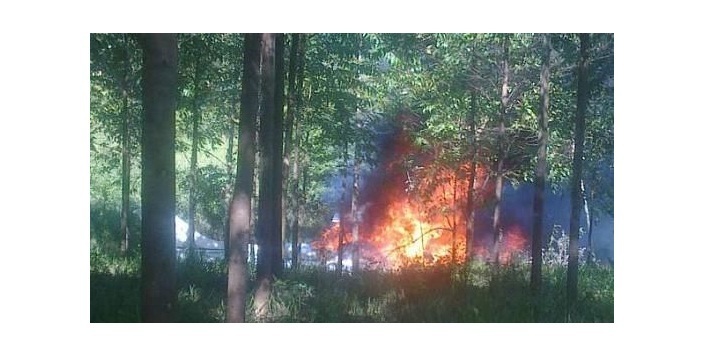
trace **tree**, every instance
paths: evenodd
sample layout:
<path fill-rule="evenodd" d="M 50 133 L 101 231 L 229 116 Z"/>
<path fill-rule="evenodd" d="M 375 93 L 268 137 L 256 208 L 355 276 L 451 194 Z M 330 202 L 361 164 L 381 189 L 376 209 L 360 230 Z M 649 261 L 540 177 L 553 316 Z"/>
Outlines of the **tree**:
<path fill-rule="evenodd" d="M 259 254 L 257 269 L 257 285 L 254 300 L 255 312 L 257 316 L 264 317 L 268 311 L 268 303 L 271 293 L 271 288 L 273 280 L 276 249 L 280 249 L 281 222 L 277 202 L 281 188 L 281 169 L 277 167 L 276 156 L 277 144 L 275 116 L 277 116 L 275 100 L 276 91 L 275 34 L 264 33 L 261 37 L 261 103 L 259 137 L 260 150 L 259 157 L 260 184 L 258 214 Z M 281 160 L 277 166 L 281 167 Z M 278 169 L 279 176 L 275 175 Z"/>
<path fill-rule="evenodd" d="M 531 254 L 532 258 L 531 279 L 531 289 L 535 304 L 537 305 L 542 282 L 542 252 L 543 238 L 542 234 L 543 224 L 544 199 L 545 183 L 547 175 L 547 154 L 548 132 L 548 111 L 550 102 L 548 88 L 549 90 L 550 70 L 550 56 L 551 52 L 549 34 L 542 34 L 542 61 L 540 75 L 540 106 L 538 116 L 539 129 L 538 134 L 538 145 L 536 171 L 535 172 L 533 210 L 533 228 L 531 242 Z M 536 314 L 538 313 L 536 305 Z"/>
<path fill-rule="evenodd" d="M 140 158 L 140 128 L 141 100 L 140 79 L 141 55 L 140 50 L 128 34 L 91 34 L 91 186 L 91 205 L 104 204 L 113 199 L 114 210 L 116 198 L 120 201 L 119 232 L 118 239 L 115 243 L 121 254 L 126 255 L 134 249 L 134 240 L 139 238 L 132 229 L 133 216 L 131 205 L 137 201 L 140 196 L 135 196 L 138 190 L 136 186 L 140 184 L 140 171 L 133 170 Z M 108 158 L 117 153 L 119 158 Z"/>
<path fill-rule="evenodd" d="M 476 159 L 476 143 L 477 145 L 476 134 L 477 102 L 478 97 L 476 87 L 471 81 L 470 83 L 470 101 L 468 121 L 468 144 L 470 147 L 470 172 L 468 178 L 466 212 L 466 233 L 465 237 L 466 255 L 466 262 L 470 262 L 472 258 L 473 248 L 475 217 L 475 183 L 477 162 Z M 471 75 L 475 67 L 474 55 L 471 55 L 470 65 Z"/>
<path fill-rule="evenodd" d="M 273 174 L 271 179 L 272 187 L 271 193 L 274 198 L 271 241 L 272 245 L 272 273 L 277 277 L 281 276 L 284 267 L 282 250 L 283 246 L 284 238 L 283 234 L 284 230 L 283 205 L 283 169 L 284 117 L 284 59 L 285 35 L 281 33 L 275 35 L 274 76 L 274 94 L 273 98 L 274 106 L 272 142 Z"/>
<path fill-rule="evenodd" d="M 121 88 L 123 104 L 122 119 L 122 194 L 121 221 L 122 242 L 121 240 L 121 252 L 126 255 L 130 249 L 130 233 L 128 221 L 130 206 L 130 126 L 131 122 L 129 101 L 130 95 L 130 75 L 133 71 L 130 62 L 130 55 L 129 53 L 130 43 L 128 35 L 122 34 L 124 61 L 123 74 L 121 82 Z"/>
<path fill-rule="evenodd" d="M 579 34 L 580 44 L 580 54 L 578 66 L 578 77 L 575 132 L 575 144 L 572 168 L 571 189 L 571 210 L 568 266 L 567 277 L 567 304 L 569 319 L 574 310 L 577 299 L 578 269 L 578 248 L 580 217 L 582 202 L 581 179 L 583 164 L 584 141 L 586 120 L 586 111 L 588 104 L 589 91 L 588 76 L 590 39 L 588 34 Z"/>
<path fill-rule="evenodd" d="M 192 143 L 190 163 L 188 177 L 188 223 L 187 240 L 189 251 L 193 254 L 195 250 L 196 217 L 197 193 L 197 172 L 199 141 L 199 125 L 202 121 L 202 84 L 204 77 L 204 68 L 201 54 L 208 53 L 200 36 L 194 36 L 191 41 L 192 53 L 189 55 L 194 58 L 193 65 L 193 73 L 192 88 L 193 96 L 191 104 L 192 124 L 192 130 L 191 139 Z"/>
<path fill-rule="evenodd" d="M 299 49 L 299 34 L 292 34 L 291 39 L 291 48 L 289 54 L 289 64 L 287 74 L 287 82 L 288 88 L 286 96 L 286 112 L 284 124 L 283 171 L 284 192 L 282 196 L 283 228 L 283 241 L 295 240 L 289 238 L 293 233 L 291 226 L 293 221 L 294 199 L 292 190 L 293 186 L 293 181 L 290 175 L 292 167 L 292 154 L 294 135 L 294 129 L 296 93 L 297 78 L 296 73 L 298 71 L 297 60 Z M 294 255 L 295 244 L 292 244 L 292 267 L 296 266 Z"/>
<path fill-rule="evenodd" d="M 258 95 L 260 79 L 260 36 L 256 34 L 245 34 L 241 99 L 241 108 L 236 179 L 232 201 L 229 210 L 229 256 L 227 322 L 244 322 L 245 318 L 247 270 L 247 248 L 251 242 L 251 231 L 250 227 L 252 214 L 251 203 L 254 163 L 256 148 L 256 121 L 258 105 Z"/>
<path fill-rule="evenodd" d="M 501 217 L 502 199 L 502 194 L 504 174 L 504 167 L 505 153 L 503 144 L 508 116 L 508 112 L 510 101 L 510 95 L 509 84 L 510 76 L 509 59 L 510 35 L 505 34 L 503 41 L 503 57 L 501 66 L 502 70 L 501 74 L 502 80 L 500 104 L 499 124 L 498 129 L 498 157 L 495 176 L 495 189 L 493 223 L 493 252 L 495 261 L 498 262 L 500 254 L 502 235 Z"/>
<path fill-rule="evenodd" d="M 300 35 L 295 34 L 293 39 L 300 43 L 296 49 L 294 46 L 294 40 L 292 48 L 293 59 L 298 59 L 298 68 L 295 73 L 295 78 L 291 78 L 291 61 L 290 64 L 290 98 L 290 107 L 291 111 L 288 123 L 293 145 L 291 189 L 290 197 L 291 201 L 291 212 L 292 220 L 291 224 L 292 256 L 292 268 L 298 268 L 299 264 L 299 224 L 300 202 L 299 180 L 300 158 L 300 145 L 301 117 L 295 117 L 302 108 L 304 84 L 304 72 L 306 41 L 306 37 L 304 34 Z M 292 79 L 295 79 L 294 83 L 294 87 L 292 87 Z"/>
<path fill-rule="evenodd" d="M 174 220 L 175 216 L 175 160 L 174 149 L 178 54 L 176 34 L 149 34 L 138 36 L 143 50 L 143 119 L 142 142 L 142 212 L 141 275 L 142 296 L 141 317 L 143 322 L 170 322 L 175 320 L 176 294 L 176 261 Z"/>

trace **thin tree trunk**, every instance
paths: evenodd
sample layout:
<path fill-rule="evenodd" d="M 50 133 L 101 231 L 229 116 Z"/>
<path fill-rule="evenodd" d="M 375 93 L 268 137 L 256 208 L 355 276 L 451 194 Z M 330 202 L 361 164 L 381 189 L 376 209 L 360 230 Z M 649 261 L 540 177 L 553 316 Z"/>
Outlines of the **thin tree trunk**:
<path fill-rule="evenodd" d="M 261 76 L 261 101 L 259 137 L 260 150 L 259 161 L 260 178 L 259 183 L 259 202 L 258 206 L 259 216 L 258 238 L 257 286 L 254 299 L 254 308 L 256 315 L 262 319 L 268 312 L 268 304 L 271 293 L 271 286 L 273 278 L 275 251 L 277 243 L 276 223 L 275 184 L 275 164 L 274 160 L 275 152 L 275 105 L 274 101 L 275 91 L 275 34 L 265 33 L 261 37 L 261 51 L 262 69 Z"/>
<path fill-rule="evenodd" d="M 143 322 L 170 322 L 175 320 L 177 296 L 176 292 L 175 210 L 175 120 L 178 60 L 177 38 L 175 34 L 147 34 L 138 36 L 143 49 L 143 118 L 142 143 L 142 208 L 141 279 L 142 293 L 141 318 Z"/>
<path fill-rule="evenodd" d="M 588 211 L 588 203 L 586 202 L 587 215 L 588 219 L 588 244 L 587 263 L 593 263 L 595 260 L 595 255 L 593 241 L 592 237 L 594 222 L 593 215 L 592 211 Z M 590 196 L 590 200 L 593 201 L 594 195 L 594 191 L 589 189 Z"/>
<path fill-rule="evenodd" d="M 286 244 L 291 241 L 290 237 L 291 233 L 291 213 L 293 209 L 292 192 L 292 179 L 290 179 L 292 146 L 293 141 L 295 108 L 295 94 L 297 63 L 297 55 L 299 44 L 299 34 L 292 34 L 291 48 L 289 54 L 289 66 L 286 74 L 287 78 L 286 110 L 284 126 L 283 165 L 283 183 L 282 204 L 283 228 L 284 254 L 286 254 Z M 292 257 L 285 257 L 285 259 Z"/>
<path fill-rule="evenodd" d="M 196 251 L 195 241 L 196 223 L 195 219 L 196 203 L 196 182 L 198 151 L 198 129 L 201 116 L 198 103 L 196 94 L 194 97 L 194 114 L 192 123 L 192 144 L 188 180 L 189 185 L 188 206 L 188 221 L 187 242 L 190 256 L 193 256 Z"/>
<path fill-rule="evenodd" d="M 234 134 L 239 127 L 235 128 L 233 121 L 230 121 L 227 139 L 227 153 L 226 157 L 227 171 L 227 182 L 224 188 L 223 198 L 227 211 L 229 211 L 231 204 L 231 198 L 233 197 L 234 177 L 234 165 L 233 161 L 234 143 Z M 227 214 L 224 227 L 224 244 L 225 260 L 229 262 L 229 257 L 230 221 L 229 214 Z M 234 100 L 231 105 L 236 105 L 236 100 Z"/>
<path fill-rule="evenodd" d="M 190 162 L 188 178 L 188 223 L 187 240 L 189 256 L 193 257 L 196 253 L 195 235 L 196 231 L 196 202 L 197 177 L 199 126 L 202 118 L 201 103 L 201 86 L 203 74 L 202 75 L 201 54 L 197 53 L 195 56 L 194 65 L 193 95 L 192 104 L 192 133 L 191 138 L 192 142 Z M 200 45 L 195 37 L 192 41 L 195 49 Z"/>
<path fill-rule="evenodd" d="M 458 256 L 457 248 L 457 244 L 456 240 L 457 238 L 456 234 L 457 228 L 457 213 L 453 212 L 452 222 L 451 224 L 448 216 L 448 224 L 451 228 L 451 238 L 452 242 L 451 253 L 451 263 L 453 267 L 457 267 L 457 254 Z M 453 211 L 457 211 L 457 177 L 455 174 L 453 177 L 453 195 L 452 197 Z"/>
<path fill-rule="evenodd" d="M 229 210 L 229 232 L 230 242 L 227 307 L 227 322 L 242 322 L 246 320 L 245 314 L 246 302 L 246 288 L 248 279 L 247 256 L 247 250 L 251 242 L 251 226 L 252 214 L 251 197 L 253 193 L 253 177 L 256 149 L 256 123 L 258 104 L 258 97 L 260 78 L 260 38 L 258 34 L 246 34 L 244 44 L 244 64 L 242 80 L 240 121 L 236 179 L 234 187 L 233 197 Z"/>
<path fill-rule="evenodd" d="M 476 153 L 475 122 L 476 114 L 476 93 L 471 90 L 471 98 L 469 122 L 469 137 L 471 149 L 470 170 L 468 177 L 466 209 L 466 228 L 465 243 L 466 251 L 465 262 L 467 263 L 471 262 L 473 255 L 474 232 L 475 218 L 475 203 L 474 199 L 475 189 L 475 180 L 477 172 Z"/>
<path fill-rule="evenodd" d="M 543 225 L 544 200 L 545 182 L 547 175 L 547 154 L 548 132 L 548 113 L 550 101 L 549 96 L 550 62 L 550 34 L 543 34 L 543 41 L 542 63 L 540 75 L 540 106 L 538 118 L 539 129 L 538 134 L 538 145 L 536 171 L 534 186 L 533 217 L 532 245 L 531 250 L 532 259 L 531 280 L 531 290 L 536 306 L 536 318 L 538 313 L 539 296 L 542 283 L 542 255 L 543 237 L 542 233 Z"/>
<path fill-rule="evenodd" d="M 129 96 L 129 78 L 132 71 L 130 63 L 130 45 L 126 35 L 123 35 L 124 45 L 123 43 L 124 65 L 123 74 L 121 82 L 123 104 L 122 109 L 122 193 L 121 216 L 121 232 L 122 236 L 121 245 L 121 253 L 126 256 L 130 250 L 130 230 L 128 224 L 128 219 L 130 207 L 130 149 L 129 145 L 130 139 L 130 134 L 129 130 L 131 121 L 130 119 Z"/>
<path fill-rule="evenodd" d="M 590 246 L 590 240 L 591 216 L 588 202 L 587 193 L 582 177 L 580 183 L 582 201 L 586 224 L 586 233 L 588 237 L 588 241 Z M 586 262 L 590 261 L 590 251 L 586 250 Z"/>
<path fill-rule="evenodd" d="M 285 221 L 283 201 L 283 154 L 284 112 L 284 58 L 285 34 L 275 34 L 275 64 L 274 107 L 273 158 L 273 192 L 274 202 L 272 240 L 273 245 L 272 256 L 272 272 L 276 277 L 280 277 L 283 271 L 284 265 L 283 248 L 285 241 Z"/>
<path fill-rule="evenodd" d="M 294 113 L 300 116 L 293 119 L 293 156 L 292 179 L 292 192 L 291 196 L 292 202 L 292 268 L 299 268 L 299 255 L 300 251 L 299 236 L 299 223 L 300 201 L 299 191 L 300 145 L 301 118 L 303 86 L 304 77 L 305 49 L 306 39 L 303 33 L 298 41 L 300 43 L 298 53 L 299 65 L 296 73 Z"/>
<path fill-rule="evenodd" d="M 579 234 L 580 216 L 582 201 L 581 180 L 583 161 L 586 110 L 588 102 L 588 74 L 589 52 L 589 34 L 579 34 L 580 42 L 580 55 L 578 67 L 578 83 L 575 130 L 575 142 L 572 173 L 571 192 L 571 207 L 569 253 L 567 280 L 567 297 L 568 319 L 573 319 L 577 299 Z"/>
<path fill-rule="evenodd" d="M 340 227 L 338 236 L 337 259 L 337 274 L 341 273 L 343 268 L 343 256 L 345 245 L 345 221 L 344 217 L 345 211 L 345 206 L 346 183 L 348 159 L 348 145 L 345 137 L 343 154 L 344 166 L 342 172 L 342 191 L 339 204 L 339 225 Z"/>
<path fill-rule="evenodd" d="M 498 141 L 498 159 L 496 169 L 495 194 L 495 200 L 493 222 L 493 233 L 494 235 L 493 248 L 494 259 L 497 264 L 499 262 L 502 239 L 501 212 L 502 206 L 502 196 L 505 153 L 504 149 L 505 129 L 510 98 L 509 85 L 510 72 L 509 67 L 509 35 L 504 36 L 502 71 L 501 103 L 499 128 L 498 133 L 499 140 Z"/>
<path fill-rule="evenodd" d="M 359 250 L 359 215 L 358 209 L 359 189 L 360 159 L 359 140 L 355 137 L 353 156 L 353 175 L 350 212 L 352 217 L 352 242 L 351 246 L 352 264 L 352 272 L 358 272 L 360 263 Z M 362 116 L 360 110 L 360 99 L 359 90 L 355 89 L 355 95 L 356 109 L 355 116 L 351 119 L 354 135 L 358 135 L 362 127 Z M 362 57 L 361 53 L 364 46 L 364 38 L 362 34 L 358 34 L 358 45 L 356 59 L 358 65 L 362 65 Z M 361 82 L 359 67 L 357 70 L 357 79 Z"/>
<path fill-rule="evenodd" d="M 354 148 L 354 153 L 353 180 L 351 202 L 352 228 L 352 272 L 359 272 L 360 266 L 359 237 L 359 213 L 358 209 L 359 191 L 360 167 L 359 143 L 355 141 Z"/>

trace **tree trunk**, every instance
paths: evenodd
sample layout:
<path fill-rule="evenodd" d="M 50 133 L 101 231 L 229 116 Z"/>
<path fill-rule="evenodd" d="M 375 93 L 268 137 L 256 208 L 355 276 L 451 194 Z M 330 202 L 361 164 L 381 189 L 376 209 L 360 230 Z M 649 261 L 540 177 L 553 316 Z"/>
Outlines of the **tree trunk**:
<path fill-rule="evenodd" d="M 246 285 L 248 278 L 247 259 L 247 251 L 251 241 L 251 197 L 253 193 L 253 175 L 256 146 L 256 123 L 258 104 L 258 97 L 260 78 L 260 38 L 258 34 L 246 34 L 244 44 L 244 63 L 242 81 L 240 122 L 239 129 L 239 140 L 237 152 L 237 170 L 232 201 L 229 210 L 229 259 L 227 311 L 227 322 L 245 322 L 246 292 Z"/>
<path fill-rule="evenodd" d="M 177 39 L 175 34 L 146 34 L 138 37 L 143 49 L 143 119 L 142 142 L 142 212 L 141 277 L 142 295 L 141 316 L 142 322 L 170 322 L 175 320 L 177 296 L 176 290 L 175 211 L 175 150 L 174 146 L 178 59 Z"/>
<path fill-rule="evenodd" d="M 501 212 L 505 153 L 504 149 L 505 129 L 510 98 L 509 85 L 510 72 L 509 69 L 509 35 L 504 36 L 502 71 L 501 103 L 499 128 L 498 133 L 498 159 L 496 169 L 495 194 L 495 199 L 493 221 L 493 252 L 495 263 L 499 262 L 502 239 Z"/>
<path fill-rule="evenodd" d="M 352 226 L 352 272 L 359 272 L 360 264 L 359 239 L 359 213 L 358 209 L 359 191 L 360 167 L 359 143 L 355 141 L 354 150 L 353 182 L 352 189 L 351 204 Z"/>
<path fill-rule="evenodd" d="M 195 225 L 196 197 L 196 184 L 198 145 L 198 129 L 201 115 L 196 97 L 194 94 L 194 108 L 192 126 L 192 142 L 191 155 L 188 179 L 189 186 L 188 207 L 188 221 L 187 242 L 190 256 L 192 256 L 196 253 L 195 238 Z"/>
<path fill-rule="evenodd" d="M 341 273 L 343 268 L 343 256 L 345 245 L 345 221 L 344 217 L 345 211 L 345 206 L 346 183 L 348 159 L 348 145 L 345 137 L 343 154 L 344 166 L 342 172 L 342 191 L 339 204 L 339 225 L 340 227 L 338 237 L 337 262 L 337 274 Z"/>
<path fill-rule="evenodd" d="M 580 183 L 582 201 L 586 224 L 586 232 L 588 239 L 589 246 L 590 246 L 591 238 L 590 232 L 591 228 L 591 215 L 588 202 L 587 193 L 582 177 Z M 587 248 L 586 253 L 586 261 L 590 263 L 591 253 Z"/>
<path fill-rule="evenodd" d="M 201 88 L 203 73 L 201 54 L 195 54 L 194 67 L 193 94 L 192 105 L 192 133 L 191 138 L 192 142 L 188 181 L 189 187 L 188 194 L 188 223 L 187 240 L 189 256 L 193 257 L 196 253 L 195 235 L 196 231 L 196 203 L 198 151 L 199 145 L 198 141 L 199 137 L 199 125 L 202 121 L 201 98 Z M 200 46 L 195 37 L 193 40 L 195 51 Z"/>
<path fill-rule="evenodd" d="M 271 293 L 271 285 L 273 277 L 276 246 L 280 243 L 277 239 L 279 234 L 276 230 L 278 225 L 275 220 L 278 216 L 276 212 L 275 180 L 275 118 L 276 114 L 274 98 L 275 94 L 275 34 L 265 33 L 261 37 L 261 99 L 259 141 L 260 146 L 259 162 L 260 178 L 259 182 L 258 227 L 258 237 L 257 286 L 254 301 L 254 309 L 257 316 L 263 319 L 268 311 L 268 304 Z"/>
<path fill-rule="evenodd" d="M 458 256 L 456 239 L 457 239 L 456 233 L 457 229 L 457 212 L 452 212 L 452 222 L 450 221 L 449 216 L 447 217 L 448 225 L 451 229 L 451 238 L 452 242 L 451 251 L 451 263 L 453 267 L 457 267 L 457 256 Z M 452 205 L 454 206 L 453 211 L 456 211 L 457 207 L 457 194 L 458 182 L 457 177 L 455 174 L 453 177 L 453 188 Z"/>
<path fill-rule="evenodd" d="M 352 242 L 351 246 L 352 272 L 358 272 L 360 263 L 359 248 L 359 213 L 358 208 L 359 192 L 360 156 L 359 137 L 355 137 L 353 156 L 353 175 L 350 212 L 352 219 Z M 356 109 L 355 116 L 350 120 L 353 124 L 352 129 L 357 136 L 362 128 L 362 117 L 360 109 L 360 94 L 359 89 L 355 88 L 355 97 Z M 357 34 L 358 42 L 356 61 L 357 65 L 362 65 L 362 51 L 364 47 L 364 38 L 362 34 Z M 361 83 L 360 67 L 356 69 L 357 76 L 357 80 Z"/>
<path fill-rule="evenodd" d="M 284 126 L 283 165 L 283 169 L 282 176 L 283 182 L 282 205 L 283 227 L 284 255 L 287 252 L 286 245 L 290 240 L 292 219 L 291 214 L 293 209 L 292 192 L 292 181 L 290 174 L 292 164 L 291 160 L 293 137 L 294 130 L 295 98 L 296 75 L 297 67 L 296 61 L 299 44 L 299 34 L 292 34 L 291 48 L 289 54 L 289 66 L 286 74 L 287 78 L 286 110 Z M 285 259 L 292 257 L 285 257 Z"/>
<path fill-rule="evenodd" d="M 577 297 L 579 232 L 581 206 L 582 204 L 581 177 L 583 165 L 583 158 L 586 110 L 588 102 L 588 86 L 589 34 L 579 34 L 580 42 L 580 55 L 578 67 L 578 83 L 575 132 L 575 143 L 572 172 L 571 193 L 571 208 L 568 269 L 567 276 L 567 297 L 568 319 L 573 319 Z"/>
<path fill-rule="evenodd" d="M 123 115 L 122 126 L 122 193 L 121 216 L 121 232 L 122 236 L 121 245 L 121 253 L 126 256 L 130 250 L 130 230 L 128 224 L 128 219 L 130 207 L 130 132 L 129 132 L 131 120 L 130 119 L 129 96 L 130 73 L 132 72 L 130 61 L 130 45 L 126 35 L 123 35 L 124 44 L 124 48 L 123 52 L 124 56 L 124 68 L 121 83 L 123 103 L 122 110 Z"/>
<path fill-rule="evenodd" d="M 588 242 L 587 263 L 594 263 L 595 257 L 594 248 L 592 236 L 594 223 L 593 211 L 587 212 L 588 222 Z M 590 200 L 593 201 L 594 197 L 594 191 L 591 189 L 589 189 L 590 196 Z M 588 205 L 586 201 L 586 206 Z"/>
<path fill-rule="evenodd" d="M 468 263 L 472 260 L 474 237 L 475 213 L 474 201 L 475 189 L 475 180 L 477 172 L 476 153 L 475 120 L 477 113 L 476 107 L 477 97 L 475 90 L 471 88 L 470 97 L 471 95 L 468 138 L 471 149 L 470 162 L 470 171 L 468 177 L 466 209 L 466 228 L 465 243 L 466 251 L 465 262 Z"/>
<path fill-rule="evenodd" d="M 231 206 L 231 198 L 233 197 L 234 177 L 234 165 L 233 161 L 234 143 L 234 134 L 240 126 L 236 128 L 234 127 L 233 118 L 229 123 L 229 128 L 227 138 L 227 152 L 226 156 L 227 174 L 227 182 L 224 188 L 223 197 L 224 203 L 228 212 Z M 227 214 L 224 229 L 224 247 L 225 259 L 228 263 L 229 259 L 230 220 L 229 214 Z M 231 105 L 236 105 L 236 100 L 234 100 Z"/>
<path fill-rule="evenodd" d="M 550 62 L 551 47 L 550 46 L 550 35 L 545 33 L 542 37 L 543 42 L 542 63 L 540 74 L 540 106 L 538 118 L 539 129 L 538 134 L 538 142 L 537 161 L 535 174 L 533 208 L 533 225 L 531 251 L 532 258 L 531 281 L 531 290 L 536 304 L 538 303 L 539 296 L 542 283 L 542 256 L 543 236 L 542 232 L 543 226 L 544 202 L 545 181 L 547 177 L 547 154 L 548 132 L 548 113 L 550 101 L 549 96 Z M 538 314 L 536 305 L 536 315 Z"/>
<path fill-rule="evenodd" d="M 274 100 L 274 108 L 273 157 L 273 194 L 274 200 L 272 240 L 273 245 L 272 256 L 272 273 L 277 277 L 281 276 L 284 266 L 283 249 L 285 241 L 284 235 L 285 231 L 285 223 L 283 200 L 283 154 L 284 112 L 284 60 L 285 34 L 275 34 L 275 67 Z"/>
<path fill-rule="evenodd" d="M 293 140 L 292 192 L 291 194 L 292 206 L 292 221 L 291 225 L 292 235 L 292 268 L 299 268 L 299 254 L 300 250 L 299 237 L 299 223 L 300 201 L 299 190 L 300 146 L 301 138 L 299 137 L 301 129 L 301 118 L 303 86 L 304 77 L 305 49 L 306 38 L 303 33 L 298 41 L 300 43 L 298 53 L 299 65 L 296 73 L 295 92 L 294 113 L 299 115 L 299 117 L 292 116 Z"/>

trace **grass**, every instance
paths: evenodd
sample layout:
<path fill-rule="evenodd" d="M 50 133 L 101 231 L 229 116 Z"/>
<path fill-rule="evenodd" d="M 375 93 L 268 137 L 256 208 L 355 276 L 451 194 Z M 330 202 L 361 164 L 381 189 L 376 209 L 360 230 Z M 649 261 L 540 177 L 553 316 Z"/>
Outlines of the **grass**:
<path fill-rule="evenodd" d="M 290 322 L 535 322 L 528 286 L 529 267 L 521 264 L 500 266 L 479 263 L 469 266 L 467 280 L 459 267 L 441 266 L 427 267 L 411 266 L 394 272 L 366 271 L 355 274 L 339 274 L 311 268 L 287 272 L 274 283 L 268 318 L 257 318 L 252 315 L 250 293 L 247 315 L 248 321 Z M 123 258 L 113 257 L 94 252 L 91 256 L 91 322 L 140 322 L 140 261 L 139 257 Z M 183 322 L 223 322 L 225 315 L 226 273 L 223 264 L 194 261 L 182 261 L 177 266 L 178 300 L 178 321 Z M 579 301 L 569 320 L 575 322 L 613 322 L 613 268 L 584 264 L 580 267 L 579 288 Z M 539 322 L 568 322 L 565 307 L 565 266 L 545 266 L 543 274 L 542 296 Z"/>

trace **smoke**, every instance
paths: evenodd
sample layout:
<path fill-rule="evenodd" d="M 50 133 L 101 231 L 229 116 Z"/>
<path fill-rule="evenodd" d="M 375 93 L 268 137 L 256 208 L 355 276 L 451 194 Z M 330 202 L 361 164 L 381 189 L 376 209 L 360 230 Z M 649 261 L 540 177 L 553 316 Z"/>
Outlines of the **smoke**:
<path fill-rule="evenodd" d="M 508 182 L 504 185 L 501 210 L 502 227 L 519 226 L 526 234 L 529 248 L 533 225 L 533 217 L 532 210 L 534 191 L 533 183 L 522 183 L 516 186 Z M 555 226 L 559 226 L 566 235 L 570 235 L 569 228 L 570 224 L 571 198 L 570 189 L 563 189 L 559 191 L 555 191 L 547 185 L 544 196 L 543 237 L 545 245 L 553 232 Z M 592 241 L 595 255 L 604 262 L 613 261 L 614 243 L 614 220 L 612 215 L 603 212 L 589 204 L 589 211 L 594 214 Z M 492 247 L 493 237 L 489 227 L 492 226 L 492 209 L 477 209 L 476 214 L 476 241 L 480 243 L 487 249 Z M 586 213 L 582 210 L 580 218 L 580 224 L 582 232 L 580 236 L 580 246 L 587 247 L 589 234 Z M 588 203 L 593 204 L 593 200 Z"/>
<path fill-rule="evenodd" d="M 431 155 L 423 153 L 414 146 L 405 130 L 415 126 L 414 117 L 413 120 L 396 120 L 398 127 L 391 132 L 379 133 L 374 148 L 375 161 L 364 161 L 361 168 L 359 198 L 360 237 L 368 236 L 384 224 L 390 224 L 388 210 L 402 201 L 416 199 L 414 187 L 415 177 L 411 171 L 417 166 L 431 165 L 433 161 Z M 509 239 L 507 248 L 529 250 L 533 221 L 533 198 L 534 188 L 531 183 L 522 183 L 514 186 L 510 183 L 505 183 L 503 191 L 501 214 L 504 238 Z M 555 229 L 562 230 L 567 236 L 570 223 L 570 189 L 562 189 L 555 191 L 548 186 L 545 192 L 545 199 L 543 223 L 543 237 L 545 245 Z M 346 177 L 341 173 L 329 180 L 329 188 L 325 196 L 325 202 L 338 217 L 342 216 L 347 227 L 351 226 L 350 206 L 353 177 L 352 172 L 352 161 L 348 161 Z M 602 262 L 613 261 L 613 216 L 602 212 L 603 210 L 590 205 L 596 201 L 589 201 L 590 212 L 595 214 L 592 238 L 595 254 Z M 473 248 L 476 252 L 491 251 L 493 241 L 492 226 L 492 205 L 484 203 L 476 211 Z M 588 244 L 588 225 L 586 214 L 582 211 L 580 225 L 583 231 L 580 237 L 580 245 L 586 248 Z M 484 200 L 492 199 L 487 190 L 483 195 Z M 340 206 L 340 199 L 344 192 L 344 201 Z M 458 239 L 465 235 L 459 234 Z"/>

